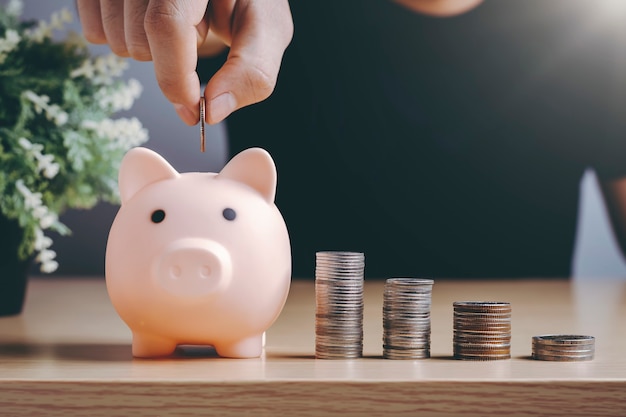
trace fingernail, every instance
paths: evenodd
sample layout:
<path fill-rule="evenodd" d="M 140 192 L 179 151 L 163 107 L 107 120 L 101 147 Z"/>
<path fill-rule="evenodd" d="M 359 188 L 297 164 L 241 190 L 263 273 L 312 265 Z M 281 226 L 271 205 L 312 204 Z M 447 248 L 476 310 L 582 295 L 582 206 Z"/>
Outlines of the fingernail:
<path fill-rule="evenodd" d="M 236 103 L 234 97 L 231 93 L 226 92 L 221 94 L 214 98 L 209 102 L 207 116 L 209 123 L 214 124 L 219 122 L 226 118 L 230 114 L 234 111 L 236 107 Z"/>
<path fill-rule="evenodd" d="M 191 126 L 197 124 L 199 120 L 199 116 L 194 112 L 181 104 L 174 104 L 175 110 L 179 116 L 186 124 Z"/>

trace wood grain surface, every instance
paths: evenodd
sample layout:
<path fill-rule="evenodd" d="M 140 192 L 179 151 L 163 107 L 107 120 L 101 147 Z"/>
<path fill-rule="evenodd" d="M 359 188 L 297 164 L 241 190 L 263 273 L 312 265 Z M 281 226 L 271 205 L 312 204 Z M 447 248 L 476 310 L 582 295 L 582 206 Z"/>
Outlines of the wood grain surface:
<path fill-rule="evenodd" d="M 382 360 L 382 281 L 367 281 L 365 295 L 364 358 L 356 360 L 314 360 L 314 283 L 294 280 L 286 308 L 267 335 L 266 351 L 262 358 L 241 360 L 218 358 L 210 347 L 181 347 L 174 357 L 155 360 L 132 359 L 130 352 L 130 332 L 111 307 L 102 279 L 33 279 L 30 283 L 26 307 L 21 316 L 0 319 L 0 416 L 195 416 L 283 415 L 294 416 L 336 415 L 347 416 L 382 415 L 472 416 L 511 415 L 626 416 L 626 280 L 608 280 L 581 282 L 528 280 L 512 281 L 436 281 L 433 290 L 431 359 L 408 361 Z M 512 305 L 512 359 L 486 362 L 459 361 L 452 359 L 452 302 L 461 300 L 509 301 Z M 532 335 L 547 333 L 586 334 L 596 336 L 596 358 L 588 362 L 543 362 L 530 359 Z"/>

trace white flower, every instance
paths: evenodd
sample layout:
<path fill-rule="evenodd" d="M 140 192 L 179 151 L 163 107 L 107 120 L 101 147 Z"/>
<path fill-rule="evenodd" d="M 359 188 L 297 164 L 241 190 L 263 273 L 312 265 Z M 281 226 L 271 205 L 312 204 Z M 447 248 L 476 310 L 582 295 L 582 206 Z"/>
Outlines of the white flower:
<path fill-rule="evenodd" d="M 66 8 L 54 13 L 51 16 L 50 23 L 41 20 L 36 27 L 25 32 L 29 38 L 35 42 L 42 42 L 46 38 L 51 38 L 53 30 L 63 30 L 65 27 L 65 23 L 70 23 L 73 19 L 73 14 Z"/>
<path fill-rule="evenodd" d="M 40 21 L 38 26 L 32 29 L 25 31 L 25 34 L 33 41 L 39 43 L 43 42 L 44 39 L 51 37 L 52 32 L 51 29 L 45 21 Z"/>
<path fill-rule="evenodd" d="M 20 179 L 16 181 L 16 187 L 22 195 L 24 199 L 24 205 L 27 210 L 31 211 L 32 216 L 39 221 L 39 225 L 42 229 L 46 229 L 50 227 L 58 220 L 57 215 L 49 210 L 42 202 L 42 194 L 38 192 L 36 193 L 31 192 L 24 184 L 23 180 Z"/>
<path fill-rule="evenodd" d="M 42 229 L 47 229 L 53 225 L 57 220 L 57 216 L 53 213 L 49 212 L 48 213 L 41 217 L 40 220 L 39 224 Z"/>
<path fill-rule="evenodd" d="M 54 121 L 55 125 L 60 126 L 64 126 L 67 122 L 69 117 L 67 113 L 63 111 L 59 111 L 54 117 Z"/>
<path fill-rule="evenodd" d="M 5 10 L 7 15 L 17 17 L 21 15 L 23 10 L 23 2 L 20 0 L 9 0 L 8 4 L 6 5 Z"/>
<path fill-rule="evenodd" d="M 52 260 L 41 264 L 40 271 L 44 273 L 51 273 L 57 270 L 58 266 L 59 266 L 58 262 Z"/>
<path fill-rule="evenodd" d="M 131 95 L 132 95 L 136 98 L 138 98 L 142 92 L 143 88 L 140 82 L 137 80 L 133 78 L 133 79 L 128 80 L 127 87 Z"/>
<path fill-rule="evenodd" d="M 67 115 L 57 104 L 53 104 L 46 107 L 44 107 L 47 119 L 52 121 L 58 126 L 62 125 L 67 119 Z M 63 123 L 59 123 L 59 118 Z"/>
<path fill-rule="evenodd" d="M 83 76 L 89 79 L 93 78 L 95 73 L 95 69 L 90 60 L 85 60 L 80 67 L 75 69 L 70 72 L 70 77 L 75 78 Z"/>
<path fill-rule="evenodd" d="M 33 144 L 27 139 L 23 137 L 20 137 L 18 140 L 18 144 L 27 150 L 32 150 L 33 146 Z"/>
<path fill-rule="evenodd" d="M 98 130 L 99 124 L 99 123 L 93 120 L 90 120 L 86 119 L 88 120 L 83 120 L 81 123 L 81 127 L 92 130 Z"/>
<path fill-rule="evenodd" d="M 64 8 L 59 11 L 54 13 L 51 15 L 50 26 L 53 29 L 60 30 L 64 29 L 66 23 L 71 23 L 73 20 L 73 16 L 71 12 L 66 8 Z"/>
<path fill-rule="evenodd" d="M 60 167 L 58 163 L 51 163 L 46 166 L 43 169 L 44 176 L 49 179 L 52 179 L 58 174 Z"/>
<path fill-rule="evenodd" d="M 65 43 L 69 46 L 73 46 L 78 48 L 79 49 L 86 48 L 88 45 L 85 38 L 80 34 L 74 31 L 69 31 Z"/>
<path fill-rule="evenodd" d="M 37 158 L 38 166 L 37 168 L 39 172 L 43 171 L 45 177 L 52 179 L 58 173 L 59 169 L 59 164 L 54 162 L 54 155 L 49 154 L 45 155 L 40 153 L 35 153 L 35 157 Z"/>
<path fill-rule="evenodd" d="M 135 79 L 130 79 L 127 84 L 114 88 L 107 86 L 101 87 L 95 94 L 95 100 L 99 103 L 101 108 L 113 112 L 117 112 L 123 110 L 129 110 L 132 106 L 135 100 L 141 95 L 142 87 L 140 83 Z"/>
<path fill-rule="evenodd" d="M 56 255 L 55 251 L 48 249 L 44 249 L 39 252 L 35 260 L 41 263 L 40 271 L 46 273 L 50 273 L 55 271 L 58 267 L 58 262 L 55 261 Z"/>
<path fill-rule="evenodd" d="M 115 77 L 120 76 L 128 66 L 128 63 L 125 59 L 112 54 L 97 57 L 93 60 L 86 60 L 77 68 L 70 72 L 70 77 L 75 78 L 83 76 L 91 80 L 96 85 L 109 85 L 113 83 Z"/>
<path fill-rule="evenodd" d="M 109 141 L 109 146 L 113 149 L 119 148 L 124 149 L 129 149 L 139 145 L 148 140 L 148 133 L 137 118 L 121 118 L 116 120 L 104 119 L 98 122 L 90 120 L 84 120 L 81 125 L 84 128 L 92 130 L 101 138 Z"/>
<path fill-rule="evenodd" d="M 24 184 L 23 180 L 20 179 L 16 181 L 16 187 L 21 194 L 24 198 L 24 204 L 27 209 L 34 209 L 42 205 L 42 197 L 41 193 L 32 193 Z"/>
<path fill-rule="evenodd" d="M 0 64 L 4 63 L 8 55 L 19 43 L 21 39 L 17 31 L 12 29 L 8 29 L 5 33 L 5 37 L 0 39 Z"/>
<path fill-rule="evenodd" d="M 54 162 L 54 155 L 42 153 L 43 145 L 39 144 L 34 144 L 24 137 L 18 138 L 18 144 L 23 148 L 28 151 L 28 155 L 37 160 L 37 171 L 42 172 L 46 178 L 51 179 L 55 177 L 58 174 L 60 167 L 58 163 Z"/>
<path fill-rule="evenodd" d="M 31 90 L 27 90 L 22 93 L 22 95 L 34 104 L 34 109 L 37 114 L 44 112 L 47 119 L 53 121 L 57 126 L 61 126 L 67 123 L 69 116 L 66 112 L 62 110 L 60 106 L 56 104 L 49 104 L 50 100 L 50 97 L 46 95 L 38 95 Z"/>
<path fill-rule="evenodd" d="M 48 211 L 48 210 L 45 206 L 41 205 L 34 208 L 33 207 L 32 213 L 35 218 L 39 219 L 47 215 Z"/>
<path fill-rule="evenodd" d="M 97 72 L 97 76 L 93 79 L 96 84 L 110 84 L 113 80 L 113 78 L 121 75 L 128 66 L 128 64 L 126 60 L 113 54 L 97 57 L 94 63 Z"/>
<path fill-rule="evenodd" d="M 44 263 L 53 260 L 56 256 L 56 255 L 55 251 L 49 249 L 45 249 L 41 251 L 40 252 L 37 257 L 36 256 L 37 261 Z"/>
<path fill-rule="evenodd" d="M 18 32 L 16 30 L 12 29 L 10 29 L 6 30 L 4 41 L 15 46 L 19 43 L 21 39 Z"/>
<path fill-rule="evenodd" d="M 58 267 L 58 262 L 55 261 L 56 255 L 55 251 L 48 249 L 52 244 L 52 239 L 44 235 L 43 231 L 39 228 L 35 228 L 35 240 L 33 246 L 35 251 L 39 252 L 36 257 L 36 261 L 41 263 L 40 272 L 49 273 L 54 272 Z"/>
<path fill-rule="evenodd" d="M 52 239 L 44 235 L 42 230 L 39 228 L 35 228 L 35 235 L 34 248 L 36 251 L 40 251 L 49 248 L 52 244 Z"/>
<path fill-rule="evenodd" d="M 44 155 L 40 153 L 36 155 L 38 162 L 38 170 L 42 171 L 46 167 L 51 163 L 52 163 L 54 159 L 54 155 Z"/>
<path fill-rule="evenodd" d="M 48 107 L 48 103 L 50 99 L 47 95 L 43 95 L 39 96 L 31 90 L 25 90 L 23 93 L 24 97 L 31 101 L 34 105 L 35 112 L 39 114 Z"/>
<path fill-rule="evenodd" d="M 52 244 L 52 239 L 44 235 L 43 231 L 39 228 L 35 228 L 35 240 L 33 246 L 35 251 L 39 252 L 36 257 L 36 261 L 41 263 L 40 270 L 45 273 L 50 273 L 55 271 L 58 267 L 58 262 L 55 261 L 56 255 L 55 251 L 48 249 Z"/>
<path fill-rule="evenodd" d="M 96 58 L 95 63 L 96 68 L 103 74 L 107 73 L 112 76 L 115 77 L 121 76 L 124 71 L 128 68 L 128 62 L 124 59 L 114 54 L 107 54 L 109 55 L 100 56 Z"/>
<path fill-rule="evenodd" d="M 27 209 L 34 209 L 38 207 L 42 204 L 42 197 L 41 193 L 32 193 L 28 195 L 24 195 L 24 202 Z"/>

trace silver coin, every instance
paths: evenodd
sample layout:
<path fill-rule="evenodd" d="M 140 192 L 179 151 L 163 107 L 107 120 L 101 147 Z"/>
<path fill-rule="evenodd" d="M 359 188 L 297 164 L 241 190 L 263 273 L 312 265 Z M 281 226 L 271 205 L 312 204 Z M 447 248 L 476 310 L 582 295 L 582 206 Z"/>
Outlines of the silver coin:
<path fill-rule="evenodd" d="M 343 347 L 358 346 L 362 345 L 362 340 L 363 334 L 359 332 L 352 333 L 346 332 L 326 332 L 322 333 L 320 332 L 316 337 L 316 346 L 328 346 Z"/>
<path fill-rule="evenodd" d="M 487 308 L 491 309 L 506 308 L 510 308 L 511 306 L 510 302 L 492 301 L 457 301 L 453 303 L 453 307 L 456 308 L 479 309 L 481 310 Z"/>
<path fill-rule="evenodd" d="M 395 328 L 400 329 L 409 328 L 407 329 L 416 328 L 422 328 L 427 326 L 429 327 L 431 326 L 431 322 L 430 318 L 424 319 L 405 320 L 399 319 L 389 319 L 385 318 L 383 321 L 383 327 Z"/>
<path fill-rule="evenodd" d="M 544 352 L 547 354 L 573 354 L 593 352 L 595 351 L 595 347 L 592 346 L 588 347 L 581 347 L 577 349 L 556 349 L 552 347 L 533 346 L 532 349 L 533 352 Z"/>
<path fill-rule="evenodd" d="M 356 269 L 352 270 L 340 269 L 336 269 L 316 268 L 315 275 L 316 279 L 321 280 L 344 280 L 348 279 L 361 280 L 363 279 L 363 268 Z"/>
<path fill-rule="evenodd" d="M 394 360 L 408 360 L 425 359 L 430 358 L 430 350 L 415 350 L 404 351 L 393 349 L 383 349 L 383 359 Z"/>
<path fill-rule="evenodd" d="M 472 332 L 476 333 L 487 332 L 503 332 L 510 331 L 513 326 L 509 323 L 478 323 L 472 324 L 467 322 L 465 323 L 461 323 L 455 322 L 453 327 L 455 331 L 462 332 Z"/>
<path fill-rule="evenodd" d="M 533 353 L 532 356 L 534 360 L 555 361 L 568 362 L 573 361 L 588 361 L 594 359 L 594 353 L 583 355 L 553 355 L 539 354 Z"/>
<path fill-rule="evenodd" d="M 318 273 L 316 277 L 316 283 L 320 285 L 325 285 L 333 287 L 335 286 L 340 287 L 362 287 L 364 284 L 363 275 L 361 273 L 354 275 L 322 275 Z"/>
<path fill-rule="evenodd" d="M 327 251 L 320 251 L 316 252 L 316 259 L 357 259 L 364 260 L 365 256 L 363 252 L 343 251 L 336 251 L 331 250 Z"/>
<path fill-rule="evenodd" d="M 548 335 L 533 336 L 532 341 L 532 355 L 534 359 L 550 361 L 584 361 L 593 359 L 595 352 L 595 339 L 593 336 L 579 335 L 558 335 L 552 334 Z"/>
<path fill-rule="evenodd" d="M 389 346 L 398 348 L 402 348 L 429 349 L 430 347 L 430 339 L 414 339 L 402 340 L 387 338 L 383 338 L 383 346 Z"/>
<path fill-rule="evenodd" d="M 547 350 L 540 349 L 536 349 L 532 351 L 532 355 L 547 356 L 568 356 L 572 357 L 583 356 L 589 356 L 589 355 L 593 356 L 595 352 L 595 349 L 574 351 L 563 352 Z"/>
<path fill-rule="evenodd" d="M 429 320 L 431 316 L 430 315 L 430 310 L 414 309 L 409 310 L 408 307 L 404 309 L 399 308 L 387 309 L 383 308 L 384 318 L 391 320 Z"/>
<path fill-rule="evenodd" d="M 495 360 L 505 360 L 511 358 L 511 354 L 491 355 L 473 355 L 459 354 L 455 354 L 453 357 L 458 360 L 484 361 Z"/>
<path fill-rule="evenodd" d="M 330 270 L 340 270 L 344 269 L 349 270 L 355 269 L 360 270 L 364 269 L 365 264 L 364 260 L 360 259 L 356 259 L 334 258 L 336 259 L 328 258 L 323 258 L 317 257 L 315 270 L 325 269 Z"/>
<path fill-rule="evenodd" d="M 540 342 L 533 340 L 531 345 L 534 346 L 551 349 L 561 349 L 565 350 L 570 349 L 592 348 L 595 346 L 595 342 L 591 341 L 591 342 L 571 344 L 560 344 L 546 343 Z"/>
<path fill-rule="evenodd" d="M 545 345 L 566 345 L 589 344 L 595 344 L 595 339 L 593 336 L 579 335 L 561 335 L 551 334 L 549 335 L 545 335 L 533 336 L 533 342 L 539 343 Z"/>

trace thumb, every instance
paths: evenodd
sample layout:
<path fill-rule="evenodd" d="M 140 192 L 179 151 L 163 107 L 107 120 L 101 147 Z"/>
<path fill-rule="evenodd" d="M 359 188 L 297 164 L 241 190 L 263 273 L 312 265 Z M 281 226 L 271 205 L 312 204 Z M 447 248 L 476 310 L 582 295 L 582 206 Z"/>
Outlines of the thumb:
<path fill-rule="evenodd" d="M 205 97 L 207 101 L 207 122 L 213 124 L 220 122 L 234 111 L 245 106 L 265 100 L 274 91 L 283 54 L 291 39 L 293 32 L 293 26 L 288 6 L 285 13 L 271 13 L 265 8 L 251 6 L 242 9 L 241 15 L 235 14 L 232 25 L 232 39 L 230 52 L 225 63 L 208 82 L 205 92 Z"/>
<path fill-rule="evenodd" d="M 212 78 L 207 85 L 205 92 L 205 96 L 207 100 L 207 122 L 213 124 L 220 122 L 234 111 L 242 107 L 262 101 L 268 97 L 273 92 L 276 82 L 278 69 L 271 68 L 267 70 L 261 68 L 242 59 L 228 58 L 227 62 Z"/>

